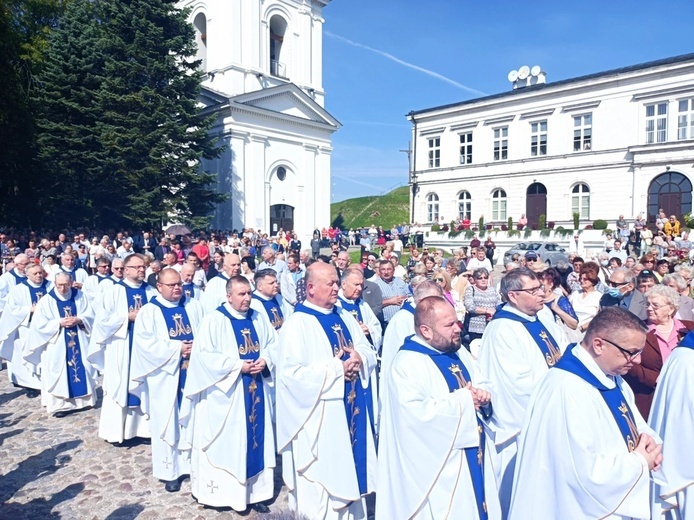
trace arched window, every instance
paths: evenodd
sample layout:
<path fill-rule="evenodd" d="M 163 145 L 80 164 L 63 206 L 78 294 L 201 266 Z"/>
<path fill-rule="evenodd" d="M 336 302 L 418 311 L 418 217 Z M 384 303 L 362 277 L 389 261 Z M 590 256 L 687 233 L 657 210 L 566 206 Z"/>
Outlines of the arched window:
<path fill-rule="evenodd" d="M 439 218 L 439 198 L 437 194 L 432 193 L 427 196 L 427 222 L 438 222 Z"/>
<path fill-rule="evenodd" d="M 270 39 L 269 43 L 270 53 L 270 74 L 278 77 L 287 78 L 286 65 L 286 51 L 284 43 L 285 34 L 287 29 L 287 23 L 284 18 L 278 15 L 273 15 L 270 20 Z"/>
<path fill-rule="evenodd" d="M 674 215 L 679 218 L 683 215 L 692 211 L 692 184 L 688 178 L 681 173 L 673 171 L 669 171 L 659 175 L 652 180 L 649 186 L 648 193 L 648 207 L 649 221 L 654 222 L 658 215 L 659 209 L 663 209 L 667 216 Z"/>
<path fill-rule="evenodd" d="M 462 191 L 458 197 L 458 215 L 460 220 L 467 219 L 471 220 L 471 197 L 470 193 L 466 191 Z"/>
<path fill-rule="evenodd" d="M 507 219 L 507 199 L 506 192 L 502 189 L 495 189 L 492 194 L 492 221 L 503 221 Z"/>
<path fill-rule="evenodd" d="M 579 183 L 574 186 L 572 190 L 572 213 L 579 213 L 581 219 L 590 219 L 590 188 L 584 183 Z"/>
<path fill-rule="evenodd" d="M 205 72 L 207 72 L 207 38 L 206 15 L 201 12 L 196 15 L 193 22 L 195 33 L 195 38 L 197 49 L 196 60 L 201 60 L 200 69 Z"/>

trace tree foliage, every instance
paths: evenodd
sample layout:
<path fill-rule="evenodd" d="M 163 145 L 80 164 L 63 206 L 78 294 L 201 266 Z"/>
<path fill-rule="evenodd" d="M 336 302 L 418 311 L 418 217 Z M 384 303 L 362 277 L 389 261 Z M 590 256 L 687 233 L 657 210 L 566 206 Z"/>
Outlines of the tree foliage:
<path fill-rule="evenodd" d="M 197 102 L 201 77 L 195 61 L 194 32 L 186 19 L 187 13 L 176 9 L 172 0 L 73 0 L 50 39 L 48 59 L 40 79 L 36 102 L 40 109 L 37 123 L 40 130 L 38 163 L 44 170 L 43 197 L 46 215 L 72 225 L 157 227 L 171 218 L 199 224 L 223 198 L 210 187 L 214 177 L 199 170 L 200 158 L 215 158 L 220 151 L 208 132 L 212 122 L 201 117 Z"/>

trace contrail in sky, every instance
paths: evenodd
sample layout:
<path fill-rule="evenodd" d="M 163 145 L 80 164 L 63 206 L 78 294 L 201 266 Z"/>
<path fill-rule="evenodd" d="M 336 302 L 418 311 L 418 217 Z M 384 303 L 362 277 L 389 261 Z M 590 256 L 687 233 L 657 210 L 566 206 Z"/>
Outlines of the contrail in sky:
<path fill-rule="evenodd" d="M 438 79 L 456 87 L 476 95 L 486 95 L 485 93 L 467 86 L 440 74 L 425 68 L 413 64 L 400 59 L 386 52 L 376 49 L 341 36 L 328 31 L 324 30 L 324 34 L 355 47 L 361 48 L 380 55 L 401 65 L 423 73 L 431 77 Z"/>
<path fill-rule="evenodd" d="M 338 178 L 342 180 L 350 182 L 375 189 L 382 190 L 383 190 L 383 187 L 361 181 L 341 175 L 332 172 L 332 177 Z"/>

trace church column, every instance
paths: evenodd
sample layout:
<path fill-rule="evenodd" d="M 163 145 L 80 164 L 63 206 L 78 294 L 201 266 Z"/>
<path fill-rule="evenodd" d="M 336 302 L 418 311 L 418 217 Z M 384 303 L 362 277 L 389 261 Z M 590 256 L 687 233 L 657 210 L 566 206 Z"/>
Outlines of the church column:
<path fill-rule="evenodd" d="M 266 220 L 269 212 L 269 198 L 266 197 L 262 189 L 262 183 L 267 178 L 266 165 L 266 149 L 268 145 L 268 140 L 266 136 L 250 134 L 249 151 L 249 155 L 252 161 L 246 177 L 244 198 L 246 219 L 245 224 L 246 227 L 251 226 L 258 228 L 267 229 L 267 224 Z"/>
<path fill-rule="evenodd" d="M 232 130 L 231 132 L 230 147 L 231 160 L 230 169 L 230 185 L 229 194 L 232 206 L 231 211 L 231 221 L 226 223 L 232 228 L 241 226 L 245 218 L 244 192 L 247 172 L 250 172 L 248 163 L 247 150 L 249 134 L 245 132 Z"/>
<path fill-rule="evenodd" d="M 262 225 L 255 226 L 260 228 L 270 236 L 272 236 L 272 232 L 270 218 L 270 208 L 271 186 L 270 180 L 266 179 L 264 182 L 264 202 L 262 207 L 265 208 Z"/>
<path fill-rule="evenodd" d="M 322 228 L 324 226 L 329 226 L 331 222 L 330 217 L 331 189 L 331 180 L 330 157 L 333 148 L 327 146 L 322 146 L 317 149 L 315 161 L 316 195 L 317 202 L 315 213 L 316 227 Z"/>

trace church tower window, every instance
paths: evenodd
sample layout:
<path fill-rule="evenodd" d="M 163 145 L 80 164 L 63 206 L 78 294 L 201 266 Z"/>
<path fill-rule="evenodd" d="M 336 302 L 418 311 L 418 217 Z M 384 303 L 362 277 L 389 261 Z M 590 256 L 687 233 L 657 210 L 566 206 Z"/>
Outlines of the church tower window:
<path fill-rule="evenodd" d="M 287 78 L 286 65 L 287 50 L 284 41 L 287 28 L 287 23 L 280 15 L 274 15 L 270 20 L 270 75 L 278 77 Z"/>

